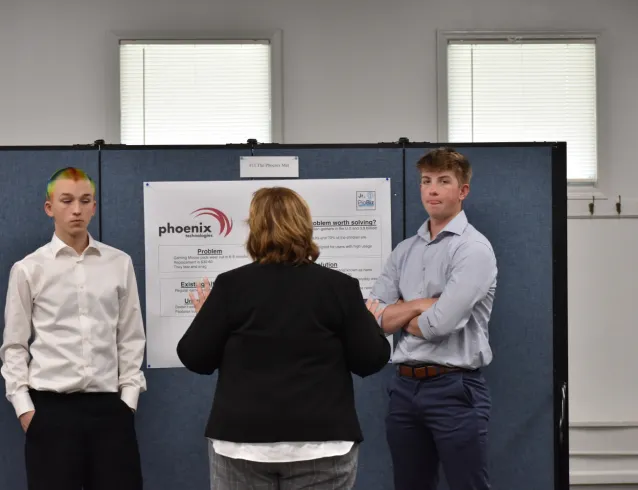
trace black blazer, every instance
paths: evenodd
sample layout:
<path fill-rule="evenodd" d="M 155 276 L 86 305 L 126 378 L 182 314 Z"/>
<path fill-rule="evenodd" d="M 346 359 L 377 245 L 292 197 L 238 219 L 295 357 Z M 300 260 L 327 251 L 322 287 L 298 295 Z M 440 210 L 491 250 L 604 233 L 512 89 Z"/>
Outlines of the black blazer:
<path fill-rule="evenodd" d="M 364 377 L 381 370 L 390 359 L 390 344 L 374 318 L 366 308 L 357 280 L 343 273 L 314 264 L 302 265 L 252 263 L 217 276 L 209 296 L 178 345 L 177 354 L 187 369 L 202 374 L 210 374 L 220 369 L 213 405 L 205 433 L 210 438 L 239 442 L 315 441 L 343 440 L 359 442 L 363 440 L 355 408 L 352 373 Z"/>

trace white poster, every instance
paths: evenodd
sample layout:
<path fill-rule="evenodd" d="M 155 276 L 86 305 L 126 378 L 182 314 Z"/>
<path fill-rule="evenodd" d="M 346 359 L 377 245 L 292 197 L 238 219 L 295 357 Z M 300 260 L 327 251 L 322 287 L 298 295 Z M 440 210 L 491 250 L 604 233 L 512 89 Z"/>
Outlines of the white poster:
<path fill-rule="evenodd" d="M 308 202 L 313 219 L 315 240 L 320 249 L 319 264 L 336 269 L 357 278 L 360 282 L 363 298 L 367 297 L 391 251 L 391 200 L 390 179 L 268 180 L 196 182 L 148 182 L 144 184 L 144 200 L 146 285 L 147 368 L 183 367 L 176 354 L 176 346 L 195 314 L 188 292 L 195 291 L 197 282 L 206 277 L 213 283 L 217 275 L 250 262 L 245 246 L 248 234 L 247 216 L 253 193 L 261 187 L 284 186 L 295 190 Z"/>

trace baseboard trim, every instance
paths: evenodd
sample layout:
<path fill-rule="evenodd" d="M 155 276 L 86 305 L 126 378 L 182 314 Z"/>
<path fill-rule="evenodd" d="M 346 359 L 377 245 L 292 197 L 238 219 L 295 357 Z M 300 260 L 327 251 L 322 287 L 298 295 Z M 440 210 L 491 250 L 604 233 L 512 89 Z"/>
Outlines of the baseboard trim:
<path fill-rule="evenodd" d="M 584 421 L 580 422 L 570 422 L 569 427 L 571 429 L 578 429 L 583 428 L 594 429 L 601 428 L 599 429 L 622 428 L 638 428 L 638 421 Z"/>
<path fill-rule="evenodd" d="M 570 485 L 581 485 L 628 484 L 638 484 L 638 471 L 572 471 L 570 474 Z"/>
<path fill-rule="evenodd" d="M 625 457 L 638 457 L 638 451 L 598 451 L 578 450 L 574 450 L 569 452 L 570 457 L 590 457 L 594 458 L 599 457 L 603 458 L 612 457 L 624 458 Z"/>

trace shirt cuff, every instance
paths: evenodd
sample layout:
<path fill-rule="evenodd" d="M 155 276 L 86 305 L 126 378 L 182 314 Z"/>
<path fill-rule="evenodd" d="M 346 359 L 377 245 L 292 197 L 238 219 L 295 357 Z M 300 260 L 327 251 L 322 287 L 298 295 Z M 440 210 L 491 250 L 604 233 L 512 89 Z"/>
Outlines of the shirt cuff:
<path fill-rule="evenodd" d="M 23 414 L 35 410 L 32 400 L 28 392 L 20 392 L 22 393 L 17 393 L 11 397 L 11 401 L 16 413 L 18 418 Z"/>
<path fill-rule="evenodd" d="M 140 391 L 137 387 L 131 386 L 126 386 L 122 388 L 120 397 L 132 410 L 136 410 Z"/>
<path fill-rule="evenodd" d="M 381 312 L 380 316 L 376 320 L 380 328 L 382 325 L 383 315 L 388 305 L 380 301 L 378 307 L 379 308 Z"/>
<path fill-rule="evenodd" d="M 427 311 L 420 315 L 418 321 L 418 325 L 422 335 L 425 341 L 431 341 L 434 337 L 434 333 L 428 315 Z"/>

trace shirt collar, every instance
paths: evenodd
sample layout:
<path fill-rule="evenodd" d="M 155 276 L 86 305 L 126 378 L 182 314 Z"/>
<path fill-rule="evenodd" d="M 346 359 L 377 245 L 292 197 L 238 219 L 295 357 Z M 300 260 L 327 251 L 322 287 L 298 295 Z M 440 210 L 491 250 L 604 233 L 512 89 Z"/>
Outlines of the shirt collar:
<path fill-rule="evenodd" d="M 448 234 L 449 233 L 457 235 L 461 235 L 465 230 L 468 224 L 468 220 L 463 209 L 440 231 L 439 236 L 444 233 Z M 429 223 L 430 219 L 428 218 L 420 227 L 417 234 L 429 242 L 431 239 L 429 229 Z"/>
<path fill-rule="evenodd" d="M 54 233 L 52 239 L 50 243 L 50 247 L 52 252 L 55 258 L 63 250 L 68 250 L 75 254 L 77 253 L 69 246 L 65 243 Z M 88 236 L 89 238 L 89 242 L 87 247 L 83 253 L 91 251 L 95 251 L 99 255 L 101 255 L 101 251 L 99 247 L 99 243 L 95 240 L 93 238 L 89 232 Z"/>

